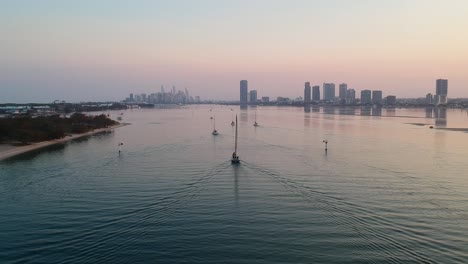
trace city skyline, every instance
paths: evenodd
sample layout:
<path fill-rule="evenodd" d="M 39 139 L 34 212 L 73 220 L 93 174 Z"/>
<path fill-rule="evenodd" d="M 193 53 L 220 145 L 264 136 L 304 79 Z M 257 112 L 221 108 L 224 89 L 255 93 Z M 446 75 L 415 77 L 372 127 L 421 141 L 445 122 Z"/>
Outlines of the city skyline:
<path fill-rule="evenodd" d="M 433 89 L 433 80 L 440 78 L 450 79 L 450 98 L 467 97 L 468 77 L 464 72 L 468 65 L 468 38 L 464 32 L 468 25 L 468 1 L 452 0 L 449 5 L 438 1 L 308 1 L 238 1 L 231 3 L 204 0 L 189 2 L 138 1 L 132 4 L 121 1 L 40 2 L 18 1 L 5 3 L 0 11 L 0 33 L 4 36 L 0 50 L 0 102 L 49 102 L 57 99 L 69 101 L 90 101 L 119 100 L 132 92 L 151 94 L 158 90 L 160 85 L 186 87 L 203 98 L 217 100 L 237 100 L 238 79 L 247 79 L 258 93 L 273 98 L 280 96 L 294 97 L 302 94 L 305 80 L 312 84 L 331 83 L 346 83 L 355 90 L 377 89 L 399 97 L 422 97 Z"/>

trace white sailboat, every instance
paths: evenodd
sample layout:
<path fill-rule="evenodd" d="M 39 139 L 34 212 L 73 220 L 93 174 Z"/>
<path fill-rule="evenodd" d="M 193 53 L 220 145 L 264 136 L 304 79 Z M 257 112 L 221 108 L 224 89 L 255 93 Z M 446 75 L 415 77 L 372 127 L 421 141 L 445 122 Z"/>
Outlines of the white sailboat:
<path fill-rule="evenodd" d="M 215 127 L 215 118 L 213 118 L 213 130 L 212 134 L 214 135 L 218 135 L 218 132 Z"/>
<path fill-rule="evenodd" d="M 238 129 L 237 114 L 236 116 L 236 120 L 235 124 L 236 128 L 235 133 L 235 151 L 233 152 L 231 161 L 233 164 L 237 164 L 241 162 L 240 161 L 238 154 L 237 156 L 237 149 L 238 133 Z"/>
<path fill-rule="evenodd" d="M 256 111 L 255 113 L 255 121 L 253 125 L 253 126 L 257 127 L 258 125 L 257 120 L 256 116 L 257 117 Z"/>

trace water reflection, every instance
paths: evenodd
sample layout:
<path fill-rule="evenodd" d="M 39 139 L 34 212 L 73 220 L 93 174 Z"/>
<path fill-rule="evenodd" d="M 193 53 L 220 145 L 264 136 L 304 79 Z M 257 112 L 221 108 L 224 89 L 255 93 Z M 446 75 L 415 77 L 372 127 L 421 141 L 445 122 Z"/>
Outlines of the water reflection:
<path fill-rule="evenodd" d="M 434 110 L 435 124 L 436 126 L 445 127 L 447 126 L 447 109 L 445 108 L 435 108 Z"/>
<path fill-rule="evenodd" d="M 382 108 L 380 107 L 374 107 L 376 108 L 372 108 L 372 116 L 381 116 L 382 114 Z"/>
<path fill-rule="evenodd" d="M 304 109 L 304 126 L 306 127 L 310 126 L 310 115 L 311 107 L 309 106 L 305 106 Z"/>
<path fill-rule="evenodd" d="M 425 117 L 428 118 L 433 118 L 433 108 L 431 107 L 426 107 L 425 110 Z"/>
<path fill-rule="evenodd" d="M 248 112 L 246 108 L 242 109 L 241 107 L 240 117 L 240 121 L 243 122 L 248 122 Z"/>
<path fill-rule="evenodd" d="M 333 114 L 331 115 L 335 114 L 335 108 L 333 107 L 324 107 L 324 113 L 327 114 Z"/>
<path fill-rule="evenodd" d="M 387 108 L 386 111 L 386 115 L 389 116 L 394 117 L 396 114 L 396 109 L 392 107 L 393 108 Z"/>
<path fill-rule="evenodd" d="M 318 106 L 312 106 L 312 112 L 320 112 L 320 107 Z"/>
<path fill-rule="evenodd" d="M 347 109 L 344 107 L 340 107 L 338 112 L 340 116 L 341 115 L 346 115 L 347 113 Z"/>
<path fill-rule="evenodd" d="M 355 115 L 356 109 L 355 107 L 340 107 L 338 113 L 339 111 L 339 115 Z"/>
<path fill-rule="evenodd" d="M 370 116 L 371 114 L 372 108 L 369 106 L 362 106 L 360 110 L 360 115 L 363 116 Z"/>

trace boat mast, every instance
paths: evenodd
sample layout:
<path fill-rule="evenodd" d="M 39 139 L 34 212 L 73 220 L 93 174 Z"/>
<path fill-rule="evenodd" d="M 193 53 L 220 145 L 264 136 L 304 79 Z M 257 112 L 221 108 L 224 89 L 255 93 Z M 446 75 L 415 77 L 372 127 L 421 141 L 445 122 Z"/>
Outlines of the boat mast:
<path fill-rule="evenodd" d="M 238 127 L 237 118 L 237 114 L 236 116 L 236 124 L 235 139 L 235 153 L 237 153 L 237 148 L 238 132 Z"/>

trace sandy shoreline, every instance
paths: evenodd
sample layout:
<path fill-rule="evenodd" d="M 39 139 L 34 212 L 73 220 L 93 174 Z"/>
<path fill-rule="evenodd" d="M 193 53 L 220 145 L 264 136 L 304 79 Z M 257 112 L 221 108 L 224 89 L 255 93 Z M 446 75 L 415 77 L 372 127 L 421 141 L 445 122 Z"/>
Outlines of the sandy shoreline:
<path fill-rule="evenodd" d="M 86 133 L 80 134 L 74 134 L 70 136 L 67 136 L 61 139 L 54 140 L 35 143 L 29 145 L 16 147 L 15 146 L 9 147 L 4 150 L 0 151 L 0 161 L 6 159 L 25 153 L 42 148 L 56 144 L 67 142 L 76 139 L 96 134 L 107 131 L 110 131 L 116 128 L 124 126 L 129 124 L 123 123 L 125 124 L 121 124 L 105 128 L 97 129 Z"/>

